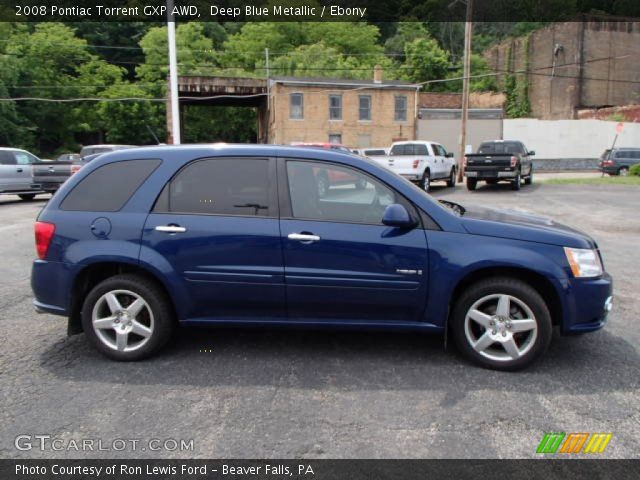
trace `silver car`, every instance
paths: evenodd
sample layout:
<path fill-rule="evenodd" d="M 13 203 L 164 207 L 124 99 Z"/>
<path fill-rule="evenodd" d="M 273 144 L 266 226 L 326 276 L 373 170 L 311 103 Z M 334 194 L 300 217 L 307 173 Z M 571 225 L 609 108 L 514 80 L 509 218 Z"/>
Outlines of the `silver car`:
<path fill-rule="evenodd" d="M 12 194 L 17 195 L 24 200 L 32 200 L 37 193 L 42 193 L 38 185 L 33 184 L 32 179 L 32 165 L 40 161 L 36 156 L 24 150 L 11 148 L 0 148 L 0 194 Z"/>

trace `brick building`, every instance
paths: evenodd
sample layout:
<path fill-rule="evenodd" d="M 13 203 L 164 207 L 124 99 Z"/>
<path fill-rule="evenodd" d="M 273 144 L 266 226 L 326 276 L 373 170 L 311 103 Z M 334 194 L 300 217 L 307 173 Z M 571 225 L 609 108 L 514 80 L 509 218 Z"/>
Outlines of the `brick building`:
<path fill-rule="evenodd" d="M 516 84 L 520 93 L 527 92 L 531 108 L 531 116 L 540 119 L 575 119 L 579 109 L 636 104 L 640 102 L 640 63 L 637 56 L 640 43 L 640 19 L 622 19 L 603 16 L 587 16 L 582 21 L 557 23 L 533 32 L 529 35 L 505 41 L 488 50 L 485 55 L 490 67 L 500 74 L 498 80 L 501 87 L 505 86 L 505 74 L 509 72 L 527 71 L 515 74 Z"/>
<path fill-rule="evenodd" d="M 289 144 L 293 142 L 326 142 L 339 143 L 353 148 L 388 146 L 394 141 L 415 139 L 418 96 L 420 86 L 400 81 L 383 81 L 381 69 L 376 69 L 373 80 L 346 80 L 319 78 L 282 77 L 270 78 L 269 101 L 268 142 L 278 144 Z"/>

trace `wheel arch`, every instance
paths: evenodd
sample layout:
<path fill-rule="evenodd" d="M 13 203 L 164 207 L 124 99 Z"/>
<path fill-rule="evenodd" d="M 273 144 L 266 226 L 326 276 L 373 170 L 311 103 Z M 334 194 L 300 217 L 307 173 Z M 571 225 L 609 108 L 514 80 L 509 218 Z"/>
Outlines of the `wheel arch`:
<path fill-rule="evenodd" d="M 71 293 L 70 304 L 70 312 L 68 322 L 68 334 L 72 335 L 80 333 L 83 331 L 81 319 L 82 307 L 84 299 L 91 289 L 101 282 L 116 275 L 127 273 L 136 274 L 151 280 L 161 288 L 170 302 L 172 307 L 175 318 L 177 318 L 177 314 L 174 299 L 167 286 L 158 275 L 149 269 L 137 264 L 124 261 L 100 261 L 88 265 L 79 272 L 74 279 Z"/>
<path fill-rule="evenodd" d="M 449 323 L 449 317 L 457 300 L 465 290 L 471 285 L 486 278 L 497 277 L 508 277 L 520 280 L 528 284 L 538 292 L 548 306 L 552 321 L 552 325 L 557 326 L 562 325 L 564 311 L 560 295 L 550 280 L 543 275 L 530 269 L 506 266 L 498 267 L 487 267 L 472 271 L 466 274 L 456 285 L 453 290 L 450 300 L 447 318 L 447 328 Z"/>

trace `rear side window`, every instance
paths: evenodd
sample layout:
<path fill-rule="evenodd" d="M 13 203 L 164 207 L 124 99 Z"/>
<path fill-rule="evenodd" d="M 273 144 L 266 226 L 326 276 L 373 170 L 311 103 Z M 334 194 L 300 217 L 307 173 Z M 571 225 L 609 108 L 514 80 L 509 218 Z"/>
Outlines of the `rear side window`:
<path fill-rule="evenodd" d="M 429 153 L 426 144 L 401 144 L 393 147 L 389 155 L 403 156 L 401 155 L 421 155 L 425 156 L 429 155 Z"/>
<path fill-rule="evenodd" d="M 157 158 L 151 160 L 132 160 L 110 163 L 98 168 L 78 183 L 62 202 L 60 207 L 62 210 L 79 211 L 114 212 L 121 209 L 155 169 L 163 162 Z"/>
<path fill-rule="evenodd" d="M 15 157 L 14 157 L 12 152 L 10 151 L 4 151 L 0 150 L 0 164 L 3 165 L 15 165 L 16 163 Z"/>
<path fill-rule="evenodd" d="M 269 216 L 275 214 L 269 200 L 271 188 L 268 159 L 251 159 L 206 159 L 193 162 L 182 169 L 164 189 L 157 201 L 154 212 L 158 212 L 236 216 Z"/>

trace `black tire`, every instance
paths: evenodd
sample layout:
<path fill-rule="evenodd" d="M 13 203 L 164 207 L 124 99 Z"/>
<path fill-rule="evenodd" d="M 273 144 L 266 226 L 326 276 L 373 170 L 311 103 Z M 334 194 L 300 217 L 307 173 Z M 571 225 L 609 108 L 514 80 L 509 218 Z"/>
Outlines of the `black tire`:
<path fill-rule="evenodd" d="M 446 185 L 447 187 L 452 188 L 450 187 L 455 187 L 457 178 L 456 176 L 456 172 L 455 168 L 452 168 L 448 179 Z"/>
<path fill-rule="evenodd" d="M 552 338 L 552 322 L 548 307 L 539 293 L 525 282 L 510 277 L 498 277 L 482 280 L 469 286 L 458 299 L 453 308 L 449 322 L 454 339 L 461 353 L 471 361 L 486 368 L 505 371 L 513 371 L 522 369 L 530 365 L 546 351 Z M 483 313 L 493 322 L 493 326 L 484 327 L 472 320 L 467 321 L 467 315 L 472 308 L 483 311 L 483 305 L 488 305 L 488 309 Z M 509 297 L 510 308 L 508 318 L 497 316 L 498 302 L 503 295 Z M 517 321 L 525 319 L 534 320 L 535 330 L 512 332 Z M 487 346 L 480 352 L 473 347 L 471 342 L 487 336 Z M 508 353 L 507 344 L 516 346 L 520 355 L 515 358 Z M 492 307 L 492 296 L 496 296 L 496 305 Z M 529 309 L 529 313 L 519 304 L 521 303 Z"/>
<path fill-rule="evenodd" d="M 165 345 L 170 338 L 176 324 L 174 310 L 165 292 L 159 287 L 157 283 L 143 276 L 132 274 L 121 274 L 107 279 L 101 282 L 90 291 L 84 301 L 82 309 L 82 324 L 85 334 L 96 349 L 109 358 L 118 361 L 134 361 L 146 358 L 154 354 Z M 93 324 L 93 313 L 95 308 L 98 313 L 101 306 L 105 306 L 104 295 L 115 291 L 124 291 L 131 292 L 144 300 L 148 309 L 132 318 L 134 322 L 139 322 L 149 327 L 150 334 L 146 339 L 130 331 L 127 334 L 127 340 L 131 334 L 134 340 L 140 337 L 142 345 L 131 351 L 117 350 L 114 346 L 110 346 L 98 336 Z M 106 338 L 110 338 L 113 331 L 113 342 L 116 343 L 117 333 L 116 328 L 125 328 L 126 320 L 118 321 L 119 325 L 101 330 Z M 119 293 L 119 302 L 124 302 L 128 295 L 124 293 Z M 110 312 L 105 312 L 99 316 L 110 316 Z M 140 314 L 146 314 L 148 318 L 144 320 Z M 127 306 L 123 303 L 122 307 Z"/>
<path fill-rule="evenodd" d="M 473 178 L 467 178 L 466 183 L 467 188 L 469 191 L 473 191 L 476 189 L 477 185 L 477 179 Z"/>
<path fill-rule="evenodd" d="M 425 192 L 429 192 L 430 190 L 431 179 L 429 170 L 425 170 L 422 177 L 420 181 L 420 186 Z"/>
<path fill-rule="evenodd" d="M 512 190 L 517 191 L 519 191 L 521 188 L 521 175 L 519 171 L 518 171 L 516 175 L 516 176 L 512 182 Z"/>
<path fill-rule="evenodd" d="M 532 185 L 533 183 L 533 171 L 532 168 L 529 174 L 525 179 L 524 181 L 525 185 Z"/>
<path fill-rule="evenodd" d="M 318 197 L 321 198 L 325 197 L 328 192 L 329 188 L 329 180 L 328 176 L 325 172 L 321 172 L 317 177 L 317 189 Z"/>
<path fill-rule="evenodd" d="M 628 176 L 629 174 L 629 168 L 627 167 L 621 167 L 620 169 L 619 167 L 617 174 L 620 176 Z"/>
<path fill-rule="evenodd" d="M 18 194 L 19 198 L 24 201 L 31 201 L 35 198 L 36 194 Z"/>

